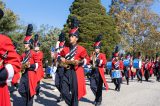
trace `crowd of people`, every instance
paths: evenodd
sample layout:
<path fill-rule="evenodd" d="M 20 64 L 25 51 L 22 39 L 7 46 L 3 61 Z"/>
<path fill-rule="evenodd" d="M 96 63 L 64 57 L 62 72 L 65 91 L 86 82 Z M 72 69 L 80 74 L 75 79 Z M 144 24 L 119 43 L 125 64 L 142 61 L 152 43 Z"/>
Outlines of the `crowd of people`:
<path fill-rule="evenodd" d="M 120 91 L 123 77 L 125 77 L 128 85 L 129 85 L 129 79 L 133 80 L 137 76 L 138 81 L 142 82 L 143 75 L 147 82 L 153 73 L 157 77 L 157 81 L 160 81 L 160 60 L 158 54 L 157 54 L 155 59 L 146 56 L 145 61 L 142 61 L 141 55 L 139 52 L 137 56 L 133 56 L 128 52 L 125 57 L 119 54 L 118 46 L 116 46 L 114 51 L 112 60 L 111 60 L 109 65 L 106 66 L 107 62 L 106 55 L 100 52 L 102 44 L 101 42 L 103 35 L 98 35 L 94 42 L 93 46 L 95 51 L 90 55 L 88 55 L 87 50 L 82 46 L 78 44 L 79 37 L 78 26 L 78 21 L 76 17 L 73 17 L 71 23 L 71 28 L 69 32 L 69 45 L 66 45 L 65 33 L 63 33 L 62 31 L 56 44 L 56 49 L 50 52 L 53 59 L 53 69 L 56 70 L 55 85 L 60 93 L 60 95 L 56 102 L 66 101 L 64 102 L 69 106 L 78 106 L 78 103 L 81 98 L 86 95 L 86 89 L 84 67 L 86 65 L 92 70 L 89 74 L 90 87 L 95 97 L 94 104 L 96 106 L 100 106 L 102 102 L 102 91 L 103 85 L 108 91 L 108 85 L 105 76 L 105 70 L 107 69 L 109 72 L 112 80 L 115 85 L 115 91 Z M 22 98 L 26 106 L 33 106 L 33 100 L 35 95 L 39 95 L 40 91 L 40 83 L 44 76 L 43 63 L 42 65 L 43 56 L 43 52 L 39 50 L 41 45 L 38 39 L 40 35 L 36 34 L 33 40 L 32 36 L 33 27 L 30 23 L 27 28 L 26 35 L 24 39 L 24 44 L 25 52 L 21 55 L 16 52 L 16 48 L 13 44 L 9 37 L 5 36 L 7 35 L 0 34 L 1 39 L 0 40 L 0 106 L 11 106 L 10 100 L 10 96 L 8 90 L 8 83 L 11 82 L 13 87 L 18 85 L 18 91 Z M 0 18 L 2 18 L 4 14 L 2 10 L 0 10 Z"/>

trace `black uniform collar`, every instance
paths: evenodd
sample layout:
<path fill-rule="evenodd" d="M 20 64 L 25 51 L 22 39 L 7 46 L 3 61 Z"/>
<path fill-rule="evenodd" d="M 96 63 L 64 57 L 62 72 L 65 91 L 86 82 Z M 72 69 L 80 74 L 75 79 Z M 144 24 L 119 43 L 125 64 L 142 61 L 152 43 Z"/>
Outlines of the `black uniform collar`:
<path fill-rule="evenodd" d="M 25 53 L 26 54 L 31 50 L 26 50 Z"/>
<path fill-rule="evenodd" d="M 70 50 L 74 49 L 77 45 L 78 44 L 72 45 L 70 43 L 69 49 L 70 47 Z"/>
<path fill-rule="evenodd" d="M 101 53 L 96 53 L 96 57 L 99 57 L 97 56 Z"/>

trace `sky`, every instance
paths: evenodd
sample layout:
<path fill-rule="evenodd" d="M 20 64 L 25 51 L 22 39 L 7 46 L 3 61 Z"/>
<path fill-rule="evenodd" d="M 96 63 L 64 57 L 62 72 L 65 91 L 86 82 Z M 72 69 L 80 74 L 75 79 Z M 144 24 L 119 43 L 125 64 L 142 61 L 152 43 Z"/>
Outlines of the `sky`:
<path fill-rule="evenodd" d="M 21 24 L 22 23 L 27 24 L 31 23 L 37 25 L 38 27 L 43 24 L 47 24 L 51 26 L 60 28 L 62 29 L 64 24 L 66 23 L 67 18 L 69 14 L 69 8 L 74 0 L 1 0 L 4 1 L 6 3 L 6 7 L 11 9 L 12 10 L 19 16 Z M 160 14 L 160 2 L 156 2 L 152 7 L 152 10 Z M 109 10 L 109 5 L 111 4 L 111 0 L 101 0 L 102 4 L 106 9 L 108 12 Z"/>

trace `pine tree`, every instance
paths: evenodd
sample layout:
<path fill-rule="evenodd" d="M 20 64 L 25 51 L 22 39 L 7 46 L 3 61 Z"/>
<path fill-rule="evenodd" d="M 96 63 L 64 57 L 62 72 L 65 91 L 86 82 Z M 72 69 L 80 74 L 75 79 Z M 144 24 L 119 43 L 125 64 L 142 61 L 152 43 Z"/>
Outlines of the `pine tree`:
<path fill-rule="evenodd" d="M 4 12 L 4 16 L 0 21 L 0 33 L 8 34 L 8 33 L 13 31 L 16 30 L 16 29 L 18 26 L 17 22 L 18 18 L 18 16 L 11 10 L 6 8 L 5 3 L 4 2 L 0 0 L 0 7 Z"/>
<path fill-rule="evenodd" d="M 68 33 L 70 26 L 70 20 L 72 16 L 73 16 L 77 17 L 80 22 L 79 23 L 80 42 L 80 44 L 86 48 L 87 48 L 88 52 L 94 51 L 93 50 L 93 46 L 94 40 L 97 36 L 97 35 L 101 34 L 103 35 L 103 39 L 102 44 L 103 42 L 102 50 L 100 51 L 105 52 L 107 49 L 107 55 L 111 54 L 115 45 L 119 42 L 119 36 L 117 32 L 114 19 L 111 16 L 107 15 L 105 8 L 101 5 L 101 1 L 99 0 L 75 0 L 71 6 L 70 9 L 70 14 L 68 17 L 67 23 L 64 26 L 64 30 L 67 34 Z"/>

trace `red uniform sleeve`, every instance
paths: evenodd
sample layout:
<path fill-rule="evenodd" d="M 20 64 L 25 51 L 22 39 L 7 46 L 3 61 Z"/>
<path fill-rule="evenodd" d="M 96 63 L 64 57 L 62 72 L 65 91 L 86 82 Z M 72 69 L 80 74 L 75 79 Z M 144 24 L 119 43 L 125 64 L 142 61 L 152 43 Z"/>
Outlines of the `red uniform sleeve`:
<path fill-rule="evenodd" d="M 116 61 L 112 60 L 112 70 L 116 69 L 115 68 L 114 66 L 115 62 Z"/>
<path fill-rule="evenodd" d="M 60 56 L 65 57 L 66 53 L 64 53 L 68 50 L 67 49 L 65 46 L 63 49 L 57 56 Z"/>
<path fill-rule="evenodd" d="M 86 50 L 87 49 L 83 49 L 80 56 L 81 56 L 81 59 L 84 59 L 84 65 L 89 64 L 90 60 L 90 59 Z"/>
<path fill-rule="evenodd" d="M 36 52 L 32 51 L 34 63 L 39 63 L 38 54 Z"/>
<path fill-rule="evenodd" d="M 8 52 L 7 58 L 5 59 L 4 60 L 4 64 L 11 64 L 13 67 L 15 73 L 20 72 L 21 68 L 20 58 L 18 54 L 16 52 L 13 45 L 12 41 L 8 37 L 4 35 L 0 35 L 0 36 L 2 40 L 0 40 L 0 45 L 1 43 L 0 48 L 0 56 L 4 55 L 4 53 Z"/>
<path fill-rule="evenodd" d="M 100 61 L 99 66 L 103 66 L 104 67 L 105 66 L 107 62 L 105 54 L 100 54 L 100 59 L 99 57 Z"/>
<path fill-rule="evenodd" d="M 125 69 L 124 68 L 124 66 L 123 61 L 120 61 L 119 68 L 121 70 Z"/>

